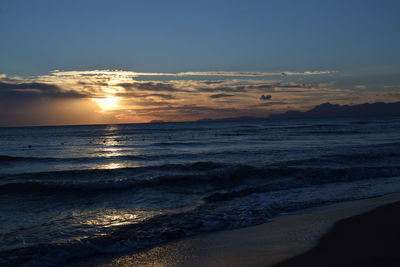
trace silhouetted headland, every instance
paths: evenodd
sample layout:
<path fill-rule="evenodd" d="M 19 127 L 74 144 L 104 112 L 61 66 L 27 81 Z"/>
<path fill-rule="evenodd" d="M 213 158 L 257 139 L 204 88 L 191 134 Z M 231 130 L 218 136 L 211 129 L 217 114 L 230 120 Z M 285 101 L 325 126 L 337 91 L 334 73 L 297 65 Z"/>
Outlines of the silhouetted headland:
<path fill-rule="evenodd" d="M 291 110 L 283 113 L 273 114 L 266 117 L 257 117 L 245 116 L 228 118 L 216 119 L 205 118 L 197 121 L 200 122 L 209 122 L 236 121 L 274 119 L 318 119 L 341 118 L 364 118 L 387 117 L 393 117 L 400 116 L 400 102 L 389 103 L 379 102 L 374 103 L 367 103 L 355 105 L 344 105 L 325 103 L 316 106 L 306 111 Z"/>
<path fill-rule="evenodd" d="M 319 105 L 307 111 L 288 111 L 284 113 L 280 114 L 274 114 L 269 116 L 268 119 L 298 119 L 321 118 L 341 118 L 364 117 L 372 117 L 395 116 L 400 116 L 400 102 L 392 103 L 388 103 L 379 102 L 370 104 L 368 103 L 356 105 L 341 105 L 337 104 L 325 103 Z"/>

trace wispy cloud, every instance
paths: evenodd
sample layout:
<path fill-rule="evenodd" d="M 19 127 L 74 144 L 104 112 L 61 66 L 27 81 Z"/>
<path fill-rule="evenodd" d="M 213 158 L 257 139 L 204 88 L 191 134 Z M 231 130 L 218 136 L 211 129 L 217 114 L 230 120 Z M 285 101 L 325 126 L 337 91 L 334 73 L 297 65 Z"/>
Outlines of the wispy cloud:
<path fill-rule="evenodd" d="M 365 85 L 360 85 L 362 84 L 354 86 L 355 89 L 359 89 L 362 90 L 367 89 L 367 86 Z"/>
<path fill-rule="evenodd" d="M 151 91 L 152 92 L 190 92 L 190 90 L 186 90 L 182 88 L 177 87 L 170 83 L 164 82 L 155 82 L 149 81 L 151 82 L 138 82 L 124 83 L 120 83 L 115 85 L 123 88 L 126 90 Z"/>
<path fill-rule="evenodd" d="M 223 98 L 236 96 L 232 94 L 212 94 L 214 95 L 210 95 L 209 98 Z"/>
<path fill-rule="evenodd" d="M 319 75 L 323 75 L 335 73 L 335 71 L 328 70 L 320 71 L 313 71 L 295 72 L 291 71 L 273 72 L 257 72 L 235 71 L 217 71 L 195 72 L 188 72 L 166 73 L 140 72 L 127 71 L 117 70 L 96 70 L 74 71 L 66 71 L 56 70 L 51 72 L 52 75 L 57 76 L 105 76 L 110 75 L 116 77 L 127 77 L 150 76 L 209 76 L 232 77 L 253 77 L 257 76 L 261 77 L 266 76 L 302 76 Z"/>
<path fill-rule="evenodd" d="M 287 71 L 279 72 L 236 72 L 218 71 L 215 71 L 211 72 L 182 72 L 171 75 L 182 76 L 220 76 L 241 77 L 268 76 L 300 76 L 317 75 L 321 75 L 334 73 L 334 71 L 316 71 L 294 72 Z M 170 75 L 172 74 L 167 74 Z"/>

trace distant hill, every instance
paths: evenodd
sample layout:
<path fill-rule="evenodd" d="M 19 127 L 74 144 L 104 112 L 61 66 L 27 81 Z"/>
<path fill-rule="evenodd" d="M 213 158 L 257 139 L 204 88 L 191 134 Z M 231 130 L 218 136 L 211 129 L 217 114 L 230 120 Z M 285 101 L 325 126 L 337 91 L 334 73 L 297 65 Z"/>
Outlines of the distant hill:
<path fill-rule="evenodd" d="M 225 118 L 217 119 L 205 118 L 191 122 L 214 122 L 237 121 L 257 120 L 274 119 L 291 119 L 334 118 L 353 118 L 372 117 L 395 116 L 400 116 L 400 102 L 390 103 L 378 102 L 376 103 L 367 103 L 356 105 L 344 105 L 325 103 L 318 105 L 307 111 L 299 111 L 293 110 L 278 114 L 272 114 L 267 117 L 252 117 L 248 116 Z M 162 123 L 167 121 L 158 120 L 154 120 L 148 123 Z"/>
<path fill-rule="evenodd" d="M 328 103 L 324 103 L 317 106 L 309 110 L 304 112 L 298 111 L 288 111 L 284 113 L 280 114 L 274 114 L 267 117 L 267 119 L 297 119 L 320 118 L 335 118 L 358 117 L 369 117 L 392 116 L 400 116 L 400 102 L 392 103 L 388 103 L 379 102 L 370 104 L 368 103 L 356 105 L 341 105 Z"/>

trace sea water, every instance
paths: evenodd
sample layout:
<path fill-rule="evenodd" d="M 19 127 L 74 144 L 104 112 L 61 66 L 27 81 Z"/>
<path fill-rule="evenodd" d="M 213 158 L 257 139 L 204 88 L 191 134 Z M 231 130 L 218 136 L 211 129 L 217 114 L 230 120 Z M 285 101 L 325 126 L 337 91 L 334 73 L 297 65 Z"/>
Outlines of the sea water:
<path fill-rule="evenodd" d="M 238 228 L 264 223 L 281 213 L 329 203 L 364 198 L 400 191 L 400 118 L 372 118 L 366 119 L 295 120 L 276 121 L 270 120 L 206 121 L 200 122 L 44 127 L 0 128 L 0 265 L 15 264 L 38 265 L 43 266 L 63 263 L 68 260 L 95 254 L 127 251 L 132 252 L 152 247 L 171 240 L 207 232 Z"/>

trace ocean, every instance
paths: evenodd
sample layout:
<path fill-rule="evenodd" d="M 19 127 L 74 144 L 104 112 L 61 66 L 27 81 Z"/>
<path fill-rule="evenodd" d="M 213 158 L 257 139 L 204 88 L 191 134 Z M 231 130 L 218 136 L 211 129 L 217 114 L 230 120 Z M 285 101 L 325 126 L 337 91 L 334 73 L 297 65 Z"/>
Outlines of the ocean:
<path fill-rule="evenodd" d="M 400 191 L 400 118 L 384 118 L 354 119 L 304 120 L 244 120 L 112 125 L 0 128 L 0 265 L 51 266 L 75 259 L 105 253 L 133 252 L 153 247 L 172 240 L 203 233 L 251 226 L 267 222 L 277 215 L 330 203 L 373 197 Z"/>

